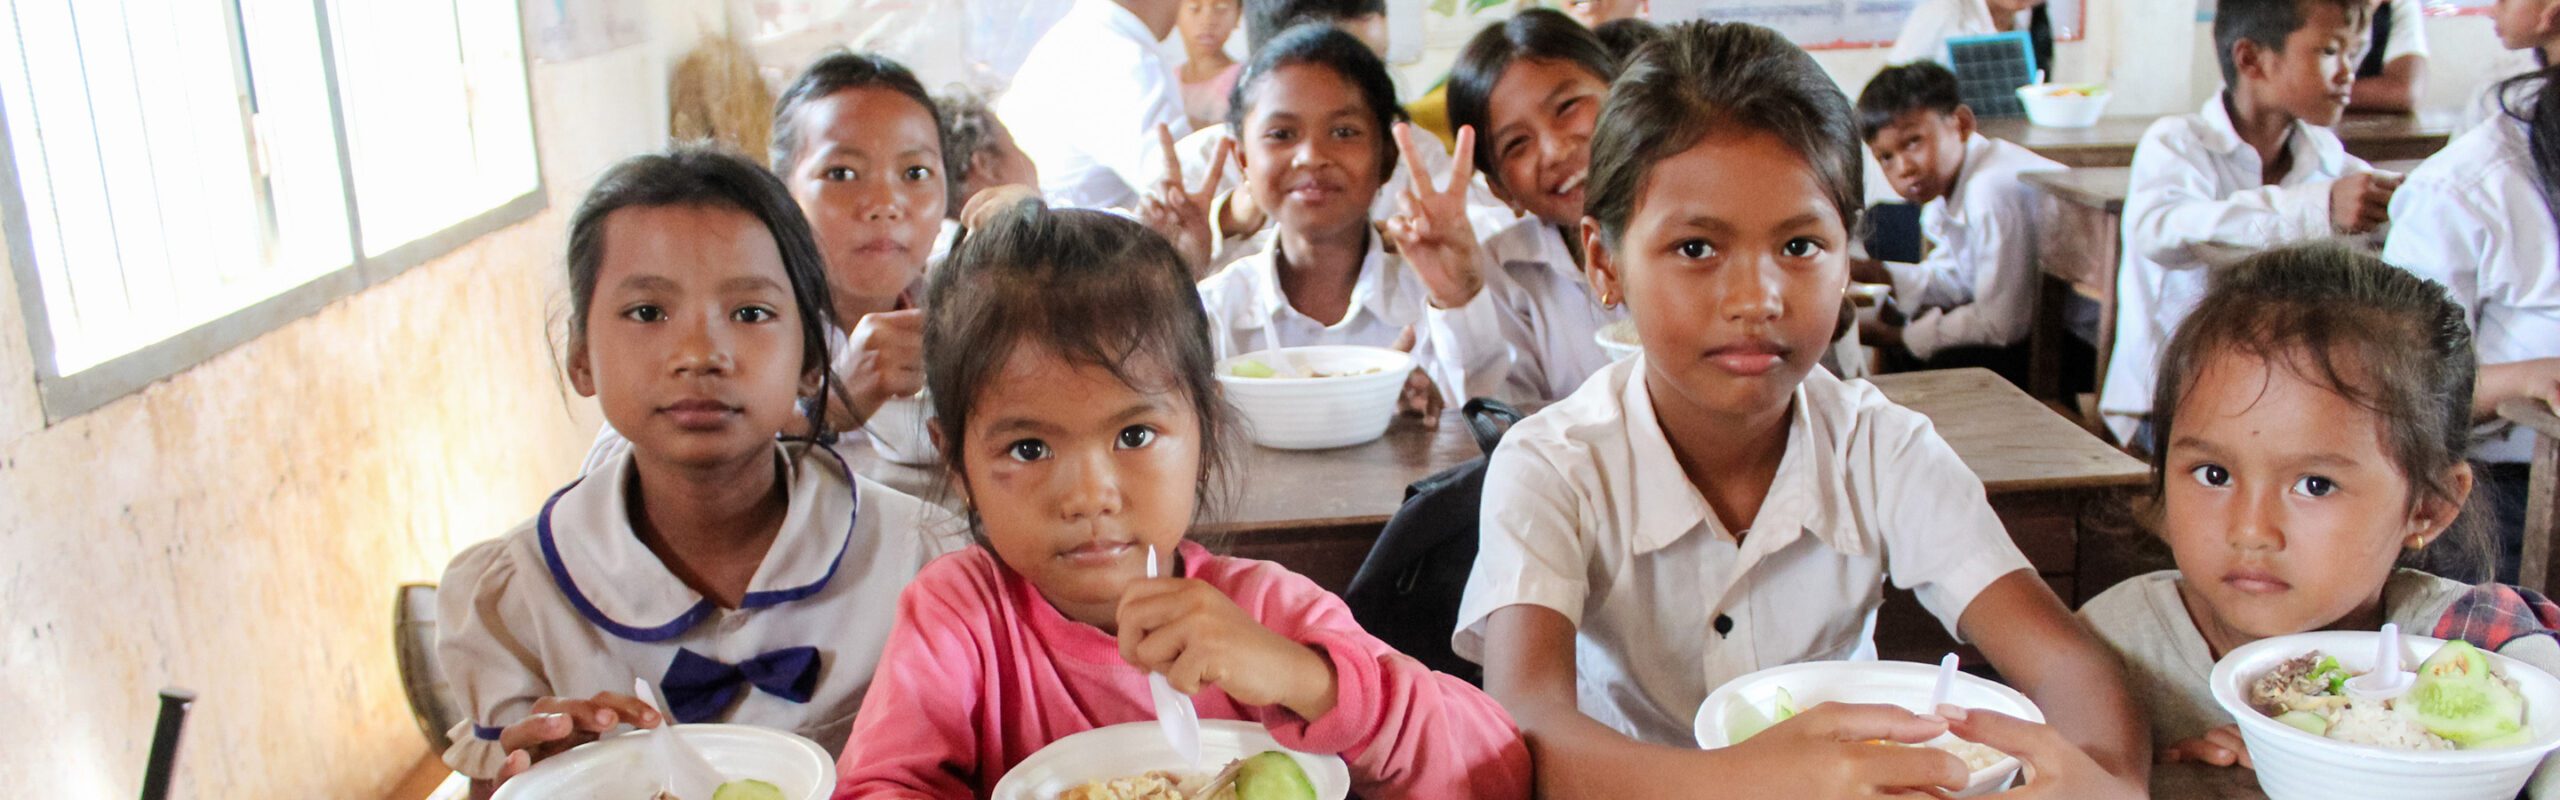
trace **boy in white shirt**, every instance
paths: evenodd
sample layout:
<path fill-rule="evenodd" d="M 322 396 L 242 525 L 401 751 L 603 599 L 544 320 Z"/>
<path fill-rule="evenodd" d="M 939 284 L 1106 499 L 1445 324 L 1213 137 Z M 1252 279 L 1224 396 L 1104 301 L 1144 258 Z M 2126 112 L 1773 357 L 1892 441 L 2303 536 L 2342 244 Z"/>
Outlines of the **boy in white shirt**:
<path fill-rule="evenodd" d="M 2366 162 L 2348 154 L 2332 130 L 2347 104 L 2370 8 L 2364 0 L 2228 0 L 2218 8 L 2213 30 L 2227 87 L 2195 114 L 2161 119 L 2151 126 L 2136 149 L 2123 217 L 2123 262 L 2118 274 L 2115 342 L 2101 391 L 2100 408 L 2117 440 L 2149 449 L 2147 428 L 2159 350 L 2204 292 L 2210 271 L 2260 250 L 2310 239 L 2381 232 L 2398 176 L 2372 172 Z"/>
<path fill-rule="evenodd" d="M 1931 61 L 1886 68 L 1867 84 L 1858 99 L 1859 131 L 1897 194 L 1922 208 L 1922 229 L 1931 249 L 1918 264 L 1884 263 L 1862 271 L 1861 279 L 1892 284 L 1897 307 L 1911 314 L 1906 321 L 1870 322 L 1861 331 L 1862 342 L 1892 351 L 1895 347 L 1927 368 L 1980 365 L 1993 368 L 2016 382 L 2024 380 L 2024 344 L 2032 322 L 2037 276 L 2034 259 L 2039 221 L 2048 213 L 2047 195 L 2020 180 L 2024 173 L 2063 170 L 2063 166 L 2012 143 L 1978 134 L 1971 110 L 1962 104 L 1958 80 L 1950 70 Z"/>
<path fill-rule="evenodd" d="M 1191 131 L 1174 70 L 1156 46 L 1175 25 L 1179 0 L 1077 0 L 1076 5 L 1034 46 L 995 109 L 1013 130 L 1018 144 L 1039 166 L 1042 195 L 1062 206 L 1109 209 L 1136 207 L 1158 153 L 1154 132 L 1160 124 L 1179 136 Z"/>
<path fill-rule="evenodd" d="M 2560 91 L 2550 83 L 2560 70 L 2548 69 L 2497 84 L 2493 91 L 2504 103 L 2501 113 L 2458 137 L 2413 172 L 2392 203 L 2394 222 L 2382 254 L 2387 262 L 2444 285 L 2468 315 L 2480 364 L 2472 416 L 2483 424 L 2471 454 L 2495 507 L 2495 527 L 2501 546 L 2498 581 L 2514 582 L 2521 560 L 2523 502 L 2534 436 L 2530 431 L 2500 422 L 2494 412 L 2499 403 L 2522 396 L 2560 405 L 2560 268 L 2560 233 L 2551 199 L 2560 187 L 2560 160 L 2549 155 L 2560 138 Z M 2560 49 L 2560 0 L 2526 0 L 2501 4 L 2493 23 L 2509 49 L 2534 50 L 2545 62 Z"/>

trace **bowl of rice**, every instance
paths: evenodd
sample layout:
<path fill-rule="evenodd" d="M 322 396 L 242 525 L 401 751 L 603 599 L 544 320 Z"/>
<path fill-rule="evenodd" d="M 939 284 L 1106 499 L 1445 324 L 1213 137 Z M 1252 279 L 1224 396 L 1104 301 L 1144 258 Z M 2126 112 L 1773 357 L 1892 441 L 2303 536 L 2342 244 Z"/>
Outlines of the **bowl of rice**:
<path fill-rule="evenodd" d="M 1326 449 L 1361 444 L 1381 437 L 1398 412 L 1397 405 L 1415 362 L 1409 353 L 1389 348 L 1358 346 L 1299 346 L 1234 355 L 1217 363 L 1215 374 L 1229 402 L 1237 409 L 1256 445 L 1278 449 Z"/>
<path fill-rule="evenodd" d="M 1340 757 L 1285 750 L 1260 723 L 1230 720 L 1200 720 L 1200 764 L 1186 764 L 1173 752 L 1158 721 L 1144 720 L 1089 730 L 1050 743 L 1015 766 L 996 785 L 989 800 L 1061 800 L 1065 798 L 1100 798 L 1104 800 L 1152 800 L 1188 797 L 1187 790 L 1197 788 L 1231 761 L 1270 751 L 1285 751 L 1305 774 L 1320 800 L 1345 800 L 1352 786 L 1346 764 Z"/>
<path fill-rule="evenodd" d="M 832 794 L 836 780 L 835 760 L 814 742 L 786 731 L 742 724 L 702 723 L 633 731 L 606 737 L 548 758 L 498 787 L 492 800 L 538 800 L 542 798 L 629 798 L 643 800 L 656 796 L 663 773 L 652 736 L 674 734 L 700 752 L 725 781 L 754 780 L 769 784 L 790 800 L 823 800 Z"/>
<path fill-rule="evenodd" d="M 1755 732 L 1755 726 L 1779 721 L 1781 701 L 1799 711 L 1827 702 L 1895 705 L 1917 713 L 1935 713 L 1926 707 L 1940 671 L 1936 665 L 1894 661 L 1825 661 L 1792 664 L 1761 670 L 1726 683 L 1708 695 L 1694 720 L 1693 733 L 1702 748 L 1713 749 L 1728 746 Z M 1949 734 L 1923 744 L 1956 754 L 1972 772 L 1967 786 L 1956 797 L 1987 795 L 2007 787 L 2022 765 L 2018 759 L 1984 745 L 1959 739 Z M 2044 721 L 2042 711 L 2024 695 L 2005 685 L 1967 674 L 1957 672 L 1946 702 L 1962 708 L 1988 710 L 2035 722 Z"/>
<path fill-rule="evenodd" d="M 2482 652 L 2493 678 L 2508 686 L 2522 703 L 2522 726 L 2514 734 L 2480 747 L 2456 746 L 2406 723 L 2398 712 L 2342 706 L 2331 718 L 2326 736 L 2282 721 L 2259 708 L 2273 699 L 2264 679 L 2283 670 L 2301 671 L 2305 655 L 2331 659 L 2349 675 L 2361 675 L 2372 667 L 2379 633 L 2367 631 L 2323 631 L 2267 638 L 2233 650 L 2216 663 L 2211 678 L 2212 693 L 2219 706 L 2237 722 L 2264 792 L 2273 800 L 2307 800 L 2342 797 L 2387 797 L 2411 800 L 2504 800 L 2515 797 L 2549 753 L 2560 746 L 2560 713 L 2542 713 L 2560 707 L 2560 680 L 2523 662 L 2499 654 Z M 2403 664 L 2417 666 L 2445 644 L 2444 640 L 2403 634 Z"/>

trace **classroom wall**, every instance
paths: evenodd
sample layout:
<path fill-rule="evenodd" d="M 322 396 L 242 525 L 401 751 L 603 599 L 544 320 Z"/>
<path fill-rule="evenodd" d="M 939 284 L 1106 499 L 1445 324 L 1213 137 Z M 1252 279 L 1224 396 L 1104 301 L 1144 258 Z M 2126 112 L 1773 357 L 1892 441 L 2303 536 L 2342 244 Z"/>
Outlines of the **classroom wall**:
<path fill-rule="evenodd" d="M 436 579 L 455 550 L 508 529 L 573 473 L 598 423 L 592 405 L 563 390 L 545 340 L 564 282 L 558 275 L 564 220 L 595 173 L 621 155 L 653 148 L 665 129 L 664 75 L 704 24 L 687 0 L 652 0 L 647 42 L 572 62 L 535 65 L 531 74 L 551 209 L 120 400 L 48 427 L 39 408 L 15 285 L 0 280 L 0 643 L 0 784 L 11 796 L 135 797 L 150 743 L 158 687 L 183 686 L 200 694 L 187 728 L 175 797 L 376 799 L 427 752 L 402 695 L 394 660 L 391 598 L 399 582 Z"/>

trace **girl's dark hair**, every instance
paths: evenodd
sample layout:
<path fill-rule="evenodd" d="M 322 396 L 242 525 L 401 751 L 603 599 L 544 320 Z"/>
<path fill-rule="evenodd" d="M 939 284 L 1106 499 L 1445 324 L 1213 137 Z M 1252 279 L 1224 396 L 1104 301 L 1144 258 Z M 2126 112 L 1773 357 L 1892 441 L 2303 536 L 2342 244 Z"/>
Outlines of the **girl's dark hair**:
<path fill-rule="evenodd" d="M 1615 247 L 1656 164 L 1714 134 L 1737 130 L 1761 131 L 1776 136 L 1805 159 L 1851 235 L 1856 236 L 1863 201 L 1861 151 L 1853 114 L 1846 96 L 1811 57 L 1774 31 L 1744 22 L 1692 22 L 1673 26 L 1664 38 L 1642 49 L 1615 83 L 1602 110 L 1593 141 L 1585 213 L 1598 222 L 1604 244 Z"/>
<path fill-rule="evenodd" d="M 805 147 L 796 115 L 801 106 L 846 90 L 875 87 L 888 89 L 911 98 L 933 119 L 938 142 L 951 134 L 937 104 L 910 70 L 891 58 L 874 53 L 838 49 L 821 55 L 791 82 L 777 98 L 774 110 L 769 157 L 774 173 L 787 175 L 793 170 Z"/>
<path fill-rule="evenodd" d="M 1285 67 L 1307 64 L 1327 68 L 1355 87 L 1373 116 L 1376 133 L 1372 140 L 1379 153 L 1380 181 L 1392 176 L 1399 156 L 1391 132 L 1394 123 L 1408 119 L 1407 111 L 1398 103 L 1390 74 L 1377 54 L 1353 36 L 1329 24 L 1309 23 L 1288 29 L 1255 51 L 1231 90 L 1227 121 L 1231 134 L 1243 141 L 1243 126 L 1271 73 Z"/>
<path fill-rule="evenodd" d="M 1367 16 L 1387 14 L 1384 0 L 1245 0 L 1241 19 L 1247 36 L 1247 53 L 1257 53 L 1282 32 L 1301 24 L 1314 23 L 1333 25 Z"/>
<path fill-rule="evenodd" d="M 1208 320 L 1190 273 L 1171 243 L 1129 218 L 1094 210 L 1052 210 L 1034 198 L 994 212 L 958 240 L 943 265 L 929 274 L 925 306 L 926 383 L 942 432 L 941 449 L 951 475 L 964 475 L 969 458 L 964 441 L 977 402 L 1014 353 L 1037 347 L 1075 364 L 1102 367 L 1133 389 L 1177 392 L 1190 402 L 1203 431 L 1197 519 L 1226 503 L 1230 461 L 1240 444 L 1238 424 L 1214 377 L 1215 359 Z"/>
<path fill-rule="evenodd" d="M 2215 274 L 2210 291 L 2181 324 L 2162 355 L 2150 420 L 2159 443 L 2151 457 L 2153 494 L 2157 497 L 2166 484 L 2168 446 L 2176 437 L 2179 400 L 2215 359 L 2234 354 L 2251 356 L 2337 395 L 2381 417 L 2384 450 L 2412 485 L 2411 505 L 2427 495 L 2463 503 L 2444 477 L 2465 461 L 2472 431 L 2471 410 L 2477 362 L 2465 313 L 2442 286 L 2336 243 L 2315 243 L 2261 252 Z M 2473 515 L 2463 513 L 2428 562 L 2452 573 L 2486 576 L 2493 553 Z"/>
<path fill-rule="evenodd" d="M 1605 49 L 1622 65 L 1631 59 L 1634 53 L 1644 45 L 1658 39 L 1665 34 L 1665 29 L 1660 25 L 1639 17 L 1628 17 L 1606 22 L 1593 28 L 1593 33 L 1602 43 Z"/>
<path fill-rule="evenodd" d="M 804 370 L 816 370 L 821 376 L 819 395 L 803 407 L 813 441 L 832 441 L 824 409 L 839 390 L 830 367 L 827 332 L 834 322 L 824 260 L 798 204 L 774 174 L 740 156 L 703 144 L 680 145 L 664 153 L 633 156 L 611 167 L 589 191 L 570 223 L 567 263 L 571 296 L 568 337 L 572 353 L 585 350 L 587 324 L 607 246 L 604 230 L 610 215 L 625 208 L 685 206 L 737 210 L 761 221 L 775 241 L 801 324 Z"/>
<path fill-rule="evenodd" d="M 2527 147 L 2533 162 L 2537 188 L 2545 203 L 2547 213 L 2560 222 L 2560 87 L 2555 87 L 2555 82 L 2560 82 L 2560 66 L 2544 63 L 2539 70 L 2503 80 L 2495 89 L 2502 112 L 2507 116 L 2523 123 L 2527 130 Z M 2536 60 L 2543 61 L 2542 51 L 2536 50 Z M 2520 95 L 2528 95 L 2530 99 L 2520 99 Z"/>
<path fill-rule="evenodd" d="M 1487 181 L 1497 181 L 1488 106 L 1495 86 L 1513 62 L 1524 60 L 1558 61 L 1579 67 L 1605 83 L 1619 74 L 1620 63 L 1594 32 L 1557 10 L 1534 7 L 1478 32 L 1459 53 L 1446 84 L 1446 107 L 1451 128 L 1472 127 L 1476 132 L 1475 161 Z"/>

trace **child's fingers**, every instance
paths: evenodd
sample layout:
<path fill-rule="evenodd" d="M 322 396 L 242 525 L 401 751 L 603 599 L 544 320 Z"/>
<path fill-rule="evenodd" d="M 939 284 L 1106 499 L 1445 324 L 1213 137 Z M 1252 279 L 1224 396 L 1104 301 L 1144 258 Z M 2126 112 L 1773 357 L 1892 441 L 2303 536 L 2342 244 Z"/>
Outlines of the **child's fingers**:
<path fill-rule="evenodd" d="M 1228 138 L 1221 138 L 1218 142 L 1205 180 L 1197 194 L 1205 200 L 1199 205 L 1206 206 L 1205 198 L 1213 198 L 1224 176 L 1227 163 L 1234 158 L 1235 142 Z"/>
<path fill-rule="evenodd" d="M 641 728 L 655 727 L 661 723 L 660 715 L 649 703 L 627 694 L 600 692 L 589 699 L 591 703 L 610 710 L 619 720 Z M 608 725 L 604 728 L 590 729 L 600 733 L 612 726 Z"/>
<path fill-rule="evenodd" d="M 565 711 L 542 711 L 538 709 L 536 713 L 502 728 L 498 743 L 503 750 L 520 752 L 541 744 L 565 738 L 575 732 L 576 726 Z"/>
<path fill-rule="evenodd" d="M 523 750 L 513 750 L 508 752 L 498 777 L 498 782 L 502 783 L 528 770 L 532 764 L 530 754 Z"/>
<path fill-rule="evenodd" d="M 1961 759 L 1945 751 L 1929 747 L 1909 747 L 1878 744 L 1853 746 L 1857 756 L 1850 768 L 1855 781 L 1861 785 L 1889 790 L 1934 787 L 1959 790 L 1970 784 L 1970 774 Z"/>
<path fill-rule="evenodd" d="M 1176 138 L 1171 134 L 1169 124 L 1159 123 L 1156 130 L 1166 171 L 1167 180 L 1178 185 L 1181 180 L 1182 171 L 1180 161 L 1176 151 Z"/>
<path fill-rule="evenodd" d="M 2235 764 L 2243 767 L 2255 768 L 2249 756 L 2246 743 L 2235 724 L 2216 727 L 2206 733 L 2204 740 L 2226 752 Z"/>
<path fill-rule="evenodd" d="M 1474 175 L 1474 143 L 1475 135 L 1471 125 L 1462 125 L 1457 132 L 1455 142 L 1455 152 L 1449 193 L 1458 194 L 1466 191 Z"/>
<path fill-rule="evenodd" d="M 1410 186 L 1426 186 L 1431 177 L 1418 157 L 1410 123 L 1398 122 L 1392 129 L 1398 147 L 1399 157 L 1406 169 Z"/>
<path fill-rule="evenodd" d="M 1935 737 L 1947 729 L 1947 722 L 1922 717 L 1898 706 L 1878 704 L 1823 703 L 1798 716 L 1808 727 L 1806 732 L 1828 740 L 1846 742 L 1881 740 L 1908 743 L 1919 743 Z"/>

